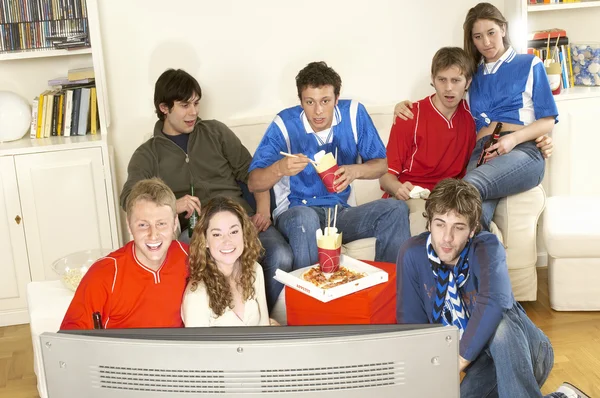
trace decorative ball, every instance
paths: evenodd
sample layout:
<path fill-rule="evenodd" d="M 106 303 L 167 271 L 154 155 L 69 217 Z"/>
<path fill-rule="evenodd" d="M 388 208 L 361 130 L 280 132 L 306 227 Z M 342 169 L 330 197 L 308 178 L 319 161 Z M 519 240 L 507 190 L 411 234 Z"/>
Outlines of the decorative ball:
<path fill-rule="evenodd" d="M 0 91 L 0 142 L 17 140 L 23 137 L 29 130 L 31 123 L 31 108 L 29 104 L 25 99 L 14 93 L 9 91 Z"/>

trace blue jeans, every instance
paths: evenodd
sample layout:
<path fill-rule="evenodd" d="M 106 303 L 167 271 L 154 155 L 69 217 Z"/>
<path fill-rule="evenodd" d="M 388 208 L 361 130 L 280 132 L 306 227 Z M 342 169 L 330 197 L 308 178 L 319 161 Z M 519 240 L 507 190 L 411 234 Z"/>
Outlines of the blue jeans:
<path fill-rule="evenodd" d="M 262 265 L 265 282 L 266 298 L 269 311 L 272 310 L 283 288 L 282 284 L 273 278 L 277 269 L 287 272 L 292 271 L 293 259 L 293 253 L 290 246 L 280 232 L 275 227 L 270 226 L 266 231 L 259 233 L 259 238 L 265 250 L 265 256 L 258 262 Z"/>
<path fill-rule="evenodd" d="M 545 170 L 545 162 L 540 150 L 536 146 L 535 141 L 527 141 L 516 146 L 511 152 L 494 158 L 477 168 L 476 165 L 485 144 L 490 136 L 486 136 L 477 141 L 475 148 L 471 156 L 467 169 L 467 173 L 463 179 L 474 185 L 480 193 L 482 200 L 482 227 L 488 231 L 496 206 L 501 198 L 523 192 L 533 188 L 541 183 Z M 505 131 L 501 136 L 511 133 Z"/>
<path fill-rule="evenodd" d="M 468 367 L 460 387 L 461 398 L 478 398 L 499 397 L 503 398 L 526 397 L 542 397 L 540 388 L 546 380 L 553 366 L 554 354 L 550 341 L 533 323 L 526 315 L 520 304 L 515 303 L 512 308 L 506 311 L 495 333 L 488 343 L 487 347 Z M 545 397 L 566 398 L 564 394 L 554 392 Z"/>
<path fill-rule="evenodd" d="M 337 222 L 336 226 L 342 234 L 343 243 L 370 237 L 376 237 L 376 261 L 395 263 L 402 243 L 410 238 L 409 219 L 409 211 L 405 202 L 393 199 L 380 199 L 355 207 L 344 208 L 338 207 Z M 317 207 L 295 206 L 287 210 L 276 219 L 276 226 L 290 244 L 294 255 L 294 270 L 318 263 L 318 257 L 315 230 L 325 227 L 327 222 L 327 208 Z M 333 225 L 333 207 L 331 213 L 331 222 Z"/>
<path fill-rule="evenodd" d="M 273 278 L 277 269 L 281 269 L 286 272 L 292 271 L 293 257 L 292 250 L 284 238 L 278 230 L 271 225 L 266 231 L 260 232 L 258 236 L 265 251 L 263 258 L 258 261 L 262 266 L 264 277 L 267 303 L 269 311 L 271 311 L 281 292 L 284 286 Z M 189 244 L 188 230 L 187 229 L 179 236 L 179 241 Z"/>

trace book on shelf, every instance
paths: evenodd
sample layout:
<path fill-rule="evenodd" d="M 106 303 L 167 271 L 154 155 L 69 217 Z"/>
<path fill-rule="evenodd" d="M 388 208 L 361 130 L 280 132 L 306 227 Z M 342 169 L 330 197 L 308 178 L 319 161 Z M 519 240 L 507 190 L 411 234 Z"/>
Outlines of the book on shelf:
<path fill-rule="evenodd" d="M 97 134 L 98 122 L 98 117 L 97 112 L 98 114 L 97 105 L 97 94 L 96 89 L 97 88 L 93 87 L 89 90 L 91 90 L 90 109 L 90 132 L 93 136 Z"/>
<path fill-rule="evenodd" d="M 80 100 L 79 111 L 77 135 L 86 135 L 87 131 L 89 114 L 90 106 L 90 88 L 81 88 L 81 95 Z"/>
<path fill-rule="evenodd" d="M 64 120 L 64 129 L 63 136 L 71 136 L 71 126 L 73 107 L 73 96 L 74 90 L 66 90 L 65 96 L 66 100 Z"/>
<path fill-rule="evenodd" d="M 68 88 L 73 86 L 82 85 L 93 84 L 96 80 L 93 78 L 88 78 L 76 80 L 69 80 L 68 77 L 57 77 L 52 79 L 48 80 L 48 85 L 53 87 L 62 88 Z"/>
<path fill-rule="evenodd" d="M 552 38 L 556 38 L 559 36 L 563 37 L 567 35 L 565 29 L 553 28 L 552 29 L 540 30 L 529 33 L 527 39 L 529 41 L 534 40 L 547 39 L 548 37 Z"/>
<path fill-rule="evenodd" d="M 94 79 L 95 75 L 93 67 L 85 67 L 87 68 L 71 69 L 68 71 L 68 75 L 67 77 L 69 81 L 74 81 L 86 79 Z"/>
<path fill-rule="evenodd" d="M 32 106 L 31 120 L 30 129 L 30 138 L 34 139 L 36 138 L 37 130 L 37 119 L 38 111 L 39 97 L 37 96 L 33 99 Z"/>

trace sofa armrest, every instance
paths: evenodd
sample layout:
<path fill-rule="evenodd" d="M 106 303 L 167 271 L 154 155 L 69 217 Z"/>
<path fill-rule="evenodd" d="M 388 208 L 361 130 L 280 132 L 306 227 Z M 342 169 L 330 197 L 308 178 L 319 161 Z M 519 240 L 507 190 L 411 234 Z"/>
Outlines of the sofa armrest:
<path fill-rule="evenodd" d="M 536 240 L 538 220 L 545 206 L 545 193 L 541 185 L 525 192 L 507 197 L 500 200 L 496 209 L 493 220 L 502 234 L 506 251 L 508 268 L 514 295 L 518 301 L 526 301 L 535 300 L 537 296 L 537 275 L 536 271 L 537 255 L 537 245 Z"/>
<path fill-rule="evenodd" d="M 536 244 L 537 222 L 545 206 L 545 193 L 541 185 L 525 192 L 507 197 L 500 200 L 496 209 L 493 220 L 501 232 L 504 240 L 504 244 L 507 251 L 507 261 L 509 264 L 509 269 L 516 269 L 529 267 L 535 265 L 537 261 L 537 249 Z"/>

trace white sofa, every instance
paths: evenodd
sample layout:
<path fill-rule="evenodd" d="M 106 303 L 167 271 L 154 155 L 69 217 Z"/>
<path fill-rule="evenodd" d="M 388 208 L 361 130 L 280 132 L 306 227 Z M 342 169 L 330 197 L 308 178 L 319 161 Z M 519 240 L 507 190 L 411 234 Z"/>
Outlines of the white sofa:
<path fill-rule="evenodd" d="M 536 240 L 538 219 L 545 206 L 545 193 L 540 185 L 529 191 L 502 199 L 497 207 L 493 222 L 497 228 L 496 232 L 506 247 L 509 272 L 515 297 L 519 301 L 536 301 L 537 289 L 537 278 L 536 269 L 537 255 Z M 231 120 L 227 123 L 252 154 L 254 152 L 273 116 L 259 118 Z M 351 242 L 343 247 L 343 251 L 354 258 L 373 260 L 375 253 L 375 238 L 370 238 Z M 363 180 L 353 183 L 358 205 L 381 197 L 382 193 L 377 180 L 368 181 Z M 392 105 L 388 111 L 373 111 L 367 107 L 385 145 L 387 145 L 392 121 Z M 424 202 L 420 200 L 410 200 L 408 204 L 411 210 L 410 218 L 412 235 L 425 231 L 425 221 L 422 215 Z"/>

